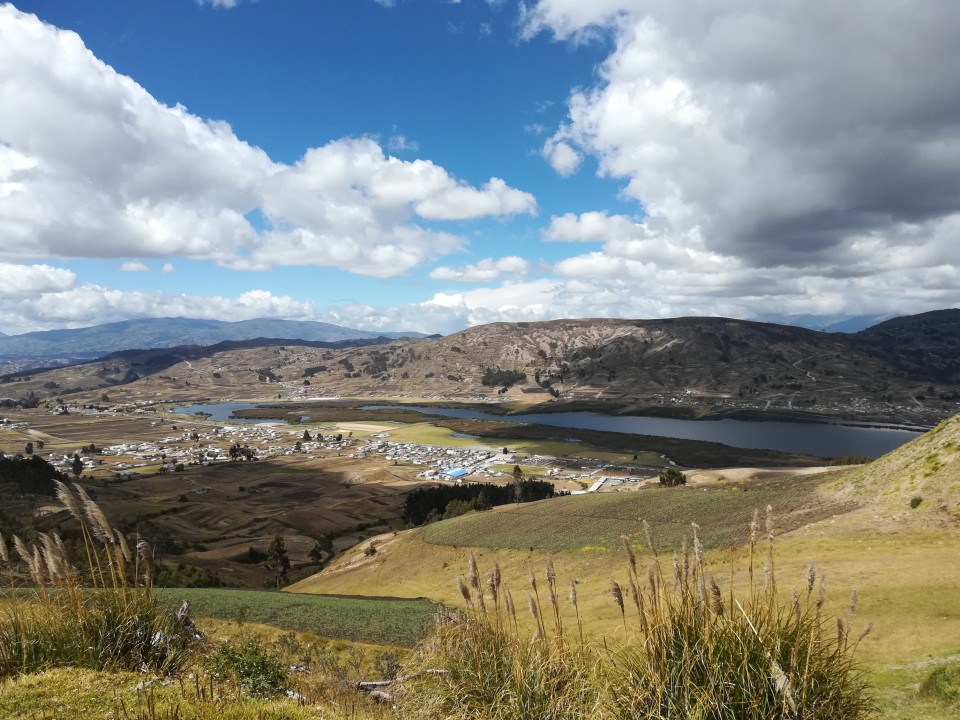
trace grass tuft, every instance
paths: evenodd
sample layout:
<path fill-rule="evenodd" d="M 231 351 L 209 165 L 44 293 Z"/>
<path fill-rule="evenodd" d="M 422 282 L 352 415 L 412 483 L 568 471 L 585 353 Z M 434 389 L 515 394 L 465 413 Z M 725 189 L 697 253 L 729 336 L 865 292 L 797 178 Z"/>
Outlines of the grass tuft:
<path fill-rule="evenodd" d="M 98 670 L 147 670 L 160 673 L 172 673 L 187 660 L 195 636 L 182 615 L 178 616 L 167 610 L 146 585 L 138 583 L 138 567 L 129 565 L 134 558 L 125 542 L 119 542 L 98 505 L 77 487 L 76 493 L 58 482 L 58 498 L 80 524 L 86 565 L 82 571 L 74 565 L 59 535 L 41 533 L 32 547 L 15 535 L 12 542 L 21 562 L 17 563 L 4 551 L 8 588 L 0 615 L 0 678 L 62 666 L 80 667 Z M 6 550 L 5 540 L 0 537 L 0 545 Z M 25 574 L 30 583 L 20 580 Z"/>
<path fill-rule="evenodd" d="M 925 679 L 920 686 L 919 694 L 923 697 L 947 703 L 960 705 L 960 661 L 935 668 Z"/>
<path fill-rule="evenodd" d="M 768 512 L 762 537 L 756 515 L 749 532 L 749 584 L 742 598 L 734 595 L 732 574 L 726 586 L 707 574 L 697 525 L 693 525 L 692 542 L 665 567 L 658 555 L 641 576 L 632 544 L 626 539 L 626 580 L 610 579 L 609 595 L 620 614 L 624 631 L 601 642 L 585 642 L 575 583 L 570 583 L 570 604 L 576 617 L 576 634 L 567 631 L 556 591 L 556 571 L 550 561 L 545 572 L 548 607 L 545 613 L 535 574 L 529 573 L 528 603 L 533 623 L 532 634 L 518 626 L 512 609 L 502 611 L 496 596 L 511 597 L 503 581 L 485 604 L 478 588 L 466 594 L 467 610 L 447 616 L 412 668 L 403 706 L 414 718 L 590 718 L 622 720 L 677 718 L 760 720 L 828 717 L 839 720 L 860 720 L 874 713 L 862 672 L 852 657 L 859 642 L 869 631 L 870 624 L 853 636 L 858 600 L 855 590 L 842 616 L 828 616 L 824 609 L 825 585 L 812 566 L 807 570 L 803 589 L 784 602 L 774 573 L 772 515 Z M 765 555 L 765 572 L 754 579 L 753 561 Z M 468 577 L 479 574 L 472 557 Z M 651 533 L 644 532 L 650 550 L 655 548 Z"/>

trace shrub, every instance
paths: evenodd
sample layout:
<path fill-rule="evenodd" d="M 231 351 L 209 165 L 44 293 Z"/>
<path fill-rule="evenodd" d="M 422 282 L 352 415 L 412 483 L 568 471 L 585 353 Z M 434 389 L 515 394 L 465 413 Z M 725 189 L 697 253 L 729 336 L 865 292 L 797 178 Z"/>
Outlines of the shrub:
<path fill-rule="evenodd" d="M 919 690 L 921 696 L 935 699 L 943 702 L 960 703 L 960 662 L 956 662 L 935 668 L 922 683 Z"/>
<path fill-rule="evenodd" d="M 854 455 L 852 456 L 847 456 L 831 459 L 827 464 L 831 466 L 839 466 L 852 465 L 867 464 L 871 463 L 873 459 L 866 456 Z"/>
<path fill-rule="evenodd" d="M 257 638 L 249 638 L 239 645 L 227 641 L 219 645 L 209 661 L 215 676 L 222 679 L 232 679 L 252 697 L 270 697 L 283 692 L 288 678 L 287 668 L 278 658 L 263 647 Z"/>
<path fill-rule="evenodd" d="M 805 593 L 794 592 L 791 605 L 781 604 L 773 570 L 772 535 L 762 584 L 754 580 L 757 529 L 756 518 L 751 529 L 748 596 L 742 600 L 724 592 L 713 578 L 707 578 L 695 524 L 692 559 L 687 553 L 673 565 L 672 589 L 658 561 L 643 584 L 630 554 L 627 583 L 621 589 L 613 582 L 612 593 L 625 618 L 627 601 L 635 606 L 643 644 L 628 645 L 614 658 L 613 717 L 686 717 L 755 719 L 808 717 L 863 718 L 871 711 L 861 674 L 851 659 L 854 648 L 871 627 L 869 623 L 857 639 L 850 640 L 857 602 L 854 590 L 846 617 L 828 621 L 823 614 L 825 588 L 822 575 L 818 588 L 813 565 L 808 570 Z"/>
<path fill-rule="evenodd" d="M 922 496 L 913 496 L 910 501 L 910 505 L 911 509 L 916 509 L 922 502 Z"/>
<path fill-rule="evenodd" d="M 515 370 L 501 370 L 499 367 L 495 368 L 487 367 L 481 379 L 481 384 L 490 387 L 497 387 L 502 386 L 508 388 L 514 384 L 526 382 L 527 378 L 525 374 L 521 371 Z"/>
<path fill-rule="evenodd" d="M 429 679 L 407 694 L 404 704 L 412 717 L 494 719 L 521 718 L 561 718 L 573 720 L 602 718 L 603 687 L 595 670 L 597 655 L 584 644 L 566 645 L 561 627 L 554 626 L 554 635 L 548 638 L 545 618 L 538 600 L 530 599 L 530 607 L 536 619 L 537 629 L 531 639 L 518 629 L 517 611 L 510 593 L 501 583 L 499 567 L 495 565 L 486 582 L 490 592 L 490 606 L 484 598 L 483 583 L 472 554 L 467 582 L 457 578 L 458 585 L 467 605 L 466 613 L 440 616 L 435 636 L 425 648 L 416 672 L 429 668 L 435 672 L 422 675 Z M 551 585 L 551 597 L 557 602 L 555 586 Z M 556 623 L 560 613 L 549 613 Z"/>
<path fill-rule="evenodd" d="M 475 509 L 471 502 L 460 500 L 452 500 L 447 505 L 443 515 L 443 519 L 449 519 L 458 517 L 474 510 Z"/>
<path fill-rule="evenodd" d="M 158 587 L 196 588 L 213 587 L 219 587 L 224 584 L 218 574 L 210 569 L 180 563 L 174 567 L 162 564 L 158 567 L 154 584 Z"/>
<path fill-rule="evenodd" d="M 684 473 L 675 468 L 671 467 L 661 472 L 659 476 L 659 485 L 666 487 L 674 487 L 684 485 L 686 484 L 687 479 Z"/>
<path fill-rule="evenodd" d="M 269 553 L 260 549 L 250 546 L 247 551 L 231 557 L 230 560 L 245 564 L 258 564 L 269 559 Z"/>

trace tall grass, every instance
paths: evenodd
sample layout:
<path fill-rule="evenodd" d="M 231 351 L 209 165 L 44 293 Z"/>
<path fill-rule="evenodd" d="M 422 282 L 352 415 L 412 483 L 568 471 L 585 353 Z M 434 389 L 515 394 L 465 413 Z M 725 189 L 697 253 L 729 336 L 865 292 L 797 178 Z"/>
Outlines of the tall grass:
<path fill-rule="evenodd" d="M 405 688 L 406 706 L 412 716 L 424 718 L 549 718 L 751 720 L 815 718 L 857 720 L 873 713 L 862 674 L 853 659 L 854 649 L 870 627 L 853 636 L 857 600 L 855 591 L 845 612 L 838 616 L 825 612 L 825 579 L 810 565 L 803 587 L 788 598 L 778 588 L 773 560 L 773 529 L 768 515 L 766 541 L 762 543 L 756 513 L 750 528 L 746 588 L 739 597 L 734 591 L 734 571 L 719 582 L 706 571 L 697 525 L 693 525 L 692 542 L 668 561 L 661 557 L 645 524 L 650 563 L 644 570 L 627 537 L 623 543 L 626 554 L 625 580 L 611 580 L 609 595 L 619 611 L 626 640 L 592 639 L 579 609 L 577 584 L 571 582 L 564 602 L 550 561 L 541 585 L 532 573 L 528 579 L 528 622 L 518 621 L 518 609 L 496 566 L 482 583 L 472 556 L 466 580 L 457 580 L 467 608 L 441 625 L 434 640 L 424 648 L 417 664 L 437 670 Z"/>
<path fill-rule="evenodd" d="M 750 526 L 747 596 L 734 596 L 732 577 L 725 590 L 706 572 L 696 524 L 693 528 L 692 548 L 674 556 L 667 576 L 648 532 L 647 544 L 654 559 L 643 579 L 639 576 L 632 548 L 627 547 L 629 557 L 627 586 L 640 642 L 631 643 L 613 656 L 612 715 L 617 718 L 818 718 L 851 719 L 865 717 L 870 709 L 862 676 L 853 660 L 853 651 L 872 626 L 866 625 L 858 637 L 850 639 L 858 601 L 854 590 L 845 615 L 829 617 L 824 613 L 826 580 L 810 565 L 802 591 L 793 590 L 790 602 L 783 602 L 774 573 L 772 524 L 768 514 L 766 550 L 762 575 L 757 571 L 759 525 L 756 516 Z"/>
<path fill-rule="evenodd" d="M 16 535 L 12 539 L 14 554 L 12 558 L 5 539 L 0 536 L 0 559 L 5 567 L 9 587 L 0 614 L 0 678 L 59 666 L 78 666 L 97 670 L 112 669 L 145 670 L 165 673 L 174 671 L 187 659 L 193 634 L 180 617 L 172 614 L 152 593 L 153 553 L 147 542 L 141 542 L 135 556 L 123 535 L 111 527 L 101 510 L 79 485 L 72 490 L 57 482 L 58 499 L 80 524 L 82 540 L 82 570 L 73 564 L 61 537 L 55 533 L 39 533 L 36 543 L 29 545 Z M 30 582 L 21 582 L 18 566 Z"/>
<path fill-rule="evenodd" d="M 440 672 L 424 673 L 431 681 L 407 696 L 406 716 L 432 718 L 560 718 L 575 720 L 600 717 L 605 696 L 595 684 L 597 655 L 583 643 L 567 639 L 560 610 L 560 599 L 555 574 L 549 565 L 545 578 L 543 599 L 533 574 L 529 579 L 531 590 L 524 608 L 516 608 L 511 592 L 501 584 L 500 570 L 496 564 L 484 581 L 480 577 L 475 560 L 471 555 L 467 579 L 458 578 L 458 585 L 466 604 L 465 612 L 440 616 L 436 634 L 425 646 L 415 673 L 427 666 L 439 666 Z M 530 638 L 523 633 L 517 614 L 525 611 L 531 615 L 536 630 Z"/>

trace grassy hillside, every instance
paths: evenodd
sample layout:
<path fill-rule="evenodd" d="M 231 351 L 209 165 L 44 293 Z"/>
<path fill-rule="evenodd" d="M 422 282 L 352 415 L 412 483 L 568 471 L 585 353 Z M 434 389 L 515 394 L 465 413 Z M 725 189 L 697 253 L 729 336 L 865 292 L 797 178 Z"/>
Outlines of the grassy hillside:
<path fill-rule="evenodd" d="M 475 513 L 427 526 L 423 538 L 431 544 L 492 548 L 532 549 L 553 551 L 619 548 L 621 535 L 629 535 L 634 544 L 644 544 L 639 522 L 647 520 L 660 547 L 671 552 L 679 549 L 690 533 L 690 524 L 696 522 L 700 527 L 700 538 L 705 548 L 741 547 L 747 540 L 749 525 L 753 512 L 771 506 L 780 534 L 850 510 L 855 506 L 825 496 L 817 490 L 824 482 L 824 474 L 767 481 L 675 488 L 648 487 L 634 492 L 595 494 L 562 498 L 501 508 L 489 513 Z"/>
<path fill-rule="evenodd" d="M 689 487 L 580 496 L 478 514 L 416 530 L 384 535 L 351 550 L 320 574 L 289 588 L 296 593 L 321 592 L 372 596 L 427 597 L 458 607 L 463 605 L 454 577 L 466 574 L 468 557 L 474 552 L 484 575 L 499 563 L 497 574 L 523 604 L 531 575 L 539 580 L 539 598 L 556 578 L 563 589 L 573 580 L 586 635 L 605 648 L 625 644 L 631 632 L 611 596 L 611 579 L 623 583 L 627 574 L 626 552 L 616 547 L 619 534 L 630 535 L 641 583 L 652 560 L 640 522 L 650 521 L 662 568 L 671 576 L 671 554 L 693 522 L 699 523 L 706 577 L 717 582 L 721 599 L 731 587 L 742 597 L 750 559 L 742 544 L 753 508 L 771 507 L 771 525 L 760 522 L 760 546 L 775 545 L 778 598 L 789 608 L 791 588 L 807 586 L 807 564 L 815 561 L 817 578 L 828 577 L 826 614 L 831 628 L 836 617 L 852 618 L 850 588 L 859 592 L 856 632 L 870 619 L 875 623 L 856 653 L 868 671 L 881 714 L 886 720 L 946 720 L 958 717 L 953 684 L 938 699 L 922 696 L 917 689 L 939 668 L 947 678 L 960 657 L 960 567 L 960 536 L 955 509 L 957 421 L 953 420 L 899 451 L 859 470 L 820 473 L 729 470 L 696 472 Z M 56 716 L 176 717 L 225 720 L 311 717 L 305 705 L 320 706 L 323 717 L 383 718 L 392 710 L 355 702 L 355 682 L 400 656 L 387 649 L 381 655 L 344 647 L 344 657 L 335 656 L 336 643 L 320 644 L 283 632 L 273 641 L 221 640 L 193 664 L 185 663 L 193 683 L 160 683 L 129 672 L 96 673 L 91 670 L 49 670 L 50 662 L 7 682 L 0 696 L 0 716 L 30 718 Z M 426 618 L 427 604 L 266 593 L 202 592 L 190 598 L 196 614 L 322 631 L 324 622 L 336 627 L 338 635 L 396 643 L 386 635 Z M 250 697 L 240 677 L 225 680 L 210 664 L 246 647 L 260 661 L 266 652 L 281 654 L 283 666 L 306 664 L 310 673 L 291 674 L 282 685 L 298 695 L 262 701 Z M 563 597 L 553 605 L 570 627 L 576 621 L 573 608 Z M 752 563 L 757 584 L 772 586 L 762 557 Z M 168 596 L 174 604 L 187 593 L 178 590 Z M 217 639 L 227 622 L 207 631 Z M 923 493 L 916 508 L 909 508 L 915 493 Z M 532 620 L 520 611 L 520 629 Z M 112 553 L 118 566 L 124 554 Z"/>
<path fill-rule="evenodd" d="M 836 487 L 844 494 L 853 499 L 867 501 L 879 511 L 903 519 L 911 515 L 921 515 L 926 522 L 937 522 L 955 526 L 960 519 L 960 414 L 942 422 L 934 429 L 887 455 L 843 477 Z"/>
<path fill-rule="evenodd" d="M 624 579 L 624 551 L 616 547 L 620 533 L 630 535 L 642 569 L 653 559 L 643 542 L 641 519 L 651 522 L 655 542 L 668 556 L 694 520 L 700 525 L 708 569 L 725 588 L 730 581 L 741 590 L 746 582 L 746 549 L 729 547 L 746 539 L 746 523 L 754 507 L 772 506 L 777 560 L 777 579 L 787 602 L 791 587 L 803 587 L 809 562 L 828 577 L 830 611 L 841 616 L 852 588 L 859 594 L 859 617 L 875 623 L 856 653 L 865 666 L 883 719 L 944 719 L 958 717 L 958 704 L 922 696 L 917 689 L 934 670 L 952 667 L 960 657 L 960 565 L 960 527 L 958 523 L 957 486 L 960 475 L 960 418 L 952 418 L 907 446 L 862 468 L 824 475 L 756 478 L 748 483 L 722 482 L 716 474 L 696 480 L 691 488 L 574 497 L 465 516 L 382 539 L 371 557 L 358 548 L 318 575 L 289 588 L 294 592 L 379 593 L 411 597 L 425 596 L 453 605 L 462 604 L 454 579 L 464 573 L 471 551 L 484 568 L 498 562 L 505 582 L 521 597 L 531 570 L 541 581 L 545 559 L 552 558 L 562 582 L 576 578 L 582 614 L 590 619 L 588 632 L 615 639 L 623 636 L 620 614 L 610 600 L 610 579 Z M 916 508 L 909 507 L 912 497 L 922 497 Z M 758 560 L 757 572 L 763 573 L 763 560 Z"/>

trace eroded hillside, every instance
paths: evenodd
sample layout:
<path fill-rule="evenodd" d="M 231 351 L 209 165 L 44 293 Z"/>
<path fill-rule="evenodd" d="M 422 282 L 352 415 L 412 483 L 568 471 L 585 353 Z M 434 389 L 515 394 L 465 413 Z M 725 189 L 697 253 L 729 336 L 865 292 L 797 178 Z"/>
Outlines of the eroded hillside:
<path fill-rule="evenodd" d="M 878 421 L 934 423 L 960 409 L 960 383 L 951 355 L 960 333 L 960 311 L 944 311 L 934 326 L 923 316 L 913 324 L 907 318 L 863 334 L 823 333 L 795 327 L 718 318 L 688 318 L 638 321 L 605 319 L 489 324 L 441 338 L 410 340 L 360 347 L 313 347 L 297 343 L 217 348 L 177 348 L 141 353 L 121 353 L 93 363 L 13 379 L 4 389 L 10 397 L 22 397 L 31 392 L 42 398 L 87 391 L 106 392 L 111 398 L 136 399 L 160 394 L 188 399 L 211 396 L 271 399 L 337 395 L 478 398 L 582 407 L 691 416 L 761 413 L 805 413 Z"/>

